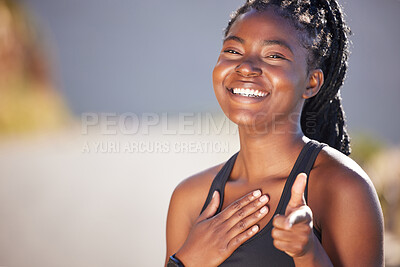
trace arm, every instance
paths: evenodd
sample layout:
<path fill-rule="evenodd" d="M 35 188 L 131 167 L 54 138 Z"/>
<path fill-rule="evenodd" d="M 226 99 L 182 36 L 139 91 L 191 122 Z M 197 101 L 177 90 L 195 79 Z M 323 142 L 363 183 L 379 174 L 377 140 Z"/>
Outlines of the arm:
<path fill-rule="evenodd" d="M 185 200 L 186 194 L 185 190 L 182 186 L 178 186 L 174 191 L 171 198 L 167 218 L 166 234 L 167 248 L 165 263 L 165 266 L 168 261 L 169 256 L 177 252 L 178 250 L 183 244 L 190 230 L 192 223 L 190 218 L 190 214 L 187 210 L 187 203 Z"/>
<path fill-rule="evenodd" d="M 327 197 L 327 206 L 322 218 L 321 225 L 323 232 L 323 245 L 335 266 L 383 266 L 384 259 L 383 246 L 383 218 L 381 209 L 377 195 L 372 184 L 366 174 L 362 172 L 355 172 L 349 168 L 331 178 L 339 183 L 334 187 L 337 192 L 332 191 Z"/>
<path fill-rule="evenodd" d="M 312 232 L 312 211 L 299 197 L 296 205 L 292 205 L 290 212 L 274 219 L 274 226 L 273 235 L 277 248 L 282 250 L 294 258 L 296 266 L 354 266 L 383 266 L 384 259 L 383 252 L 383 220 L 381 210 L 377 196 L 372 184 L 367 176 L 357 164 L 348 158 L 339 164 L 331 164 L 320 169 L 324 170 L 317 174 L 319 183 L 313 189 L 320 193 L 313 199 L 318 215 L 319 226 L 322 231 L 322 246 Z M 296 223 L 291 228 L 289 222 L 291 214 L 295 210 Z M 296 195 L 292 194 L 291 204 L 297 201 L 292 201 Z M 297 186 L 300 185 L 296 179 Z M 292 191 L 296 190 L 294 185 Z"/>

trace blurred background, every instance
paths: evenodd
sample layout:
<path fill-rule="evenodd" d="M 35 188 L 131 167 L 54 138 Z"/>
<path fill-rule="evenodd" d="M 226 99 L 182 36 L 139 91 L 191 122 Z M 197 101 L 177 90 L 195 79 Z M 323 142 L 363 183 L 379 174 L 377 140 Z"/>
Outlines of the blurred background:
<path fill-rule="evenodd" d="M 237 0 L 200 1 L 62 0 L 0 0 L 0 266 L 162 266 L 165 255 L 165 223 L 169 200 L 175 186 L 183 179 L 199 171 L 222 162 L 239 149 L 237 132 L 220 111 L 212 89 L 211 73 L 221 48 L 222 33 L 231 12 L 244 2 Z M 343 102 L 352 139 L 352 157 L 364 168 L 373 180 L 384 210 L 386 229 L 386 266 L 400 266 L 400 104 L 400 55 L 399 51 L 400 35 L 400 0 L 349 0 L 343 3 L 347 16 L 347 21 L 353 31 L 349 73 L 342 91 Z"/>

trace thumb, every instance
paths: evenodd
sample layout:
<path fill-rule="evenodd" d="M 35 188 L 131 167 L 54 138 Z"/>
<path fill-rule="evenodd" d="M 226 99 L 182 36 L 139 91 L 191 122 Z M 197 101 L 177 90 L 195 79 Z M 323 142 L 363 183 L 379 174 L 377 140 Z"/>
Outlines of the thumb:
<path fill-rule="evenodd" d="M 294 183 L 291 190 L 291 196 L 290 200 L 288 204 L 288 208 L 296 208 L 301 206 L 306 205 L 304 194 L 306 186 L 307 179 L 307 175 L 305 173 L 302 173 L 298 174 Z"/>
<path fill-rule="evenodd" d="M 211 217 L 215 214 L 218 208 L 220 201 L 220 196 L 218 191 L 216 189 L 214 192 L 211 200 L 207 207 L 201 214 L 198 218 L 197 221 L 202 221 Z"/>

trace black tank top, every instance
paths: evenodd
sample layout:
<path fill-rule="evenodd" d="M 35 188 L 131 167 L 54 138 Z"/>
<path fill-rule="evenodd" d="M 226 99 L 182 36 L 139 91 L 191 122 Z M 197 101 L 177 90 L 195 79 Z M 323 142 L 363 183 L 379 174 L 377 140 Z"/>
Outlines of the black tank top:
<path fill-rule="evenodd" d="M 272 224 L 272 218 L 265 227 L 235 250 L 232 255 L 223 262 L 220 266 L 239 267 L 247 266 L 251 267 L 282 266 L 294 266 L 294 262 L 292 258 L 285 253 L 275 248 L 273 244 L 273 240 L 271 236 Z M 286 181 L 281 197 L 273 217 L 277 214 L 284 214 L 291 195 L 291 188 L 297 175 L 302 172 L 306 173 L 308 177 L 311 169 L 318 154 L 325 144 L 320 143 L 311 139 L 302 149 L 293 167 L 289 176 Z M 224 190 L 226 182 L 229 178 L 236 159 L 239 152 L 238 152 L 230 158 L 215 177 L 210 188 L 206 201 L 202 209 L 202 213 L 211 200 L 212 195 L 215 190 L 219 191 L 221 199 L 217 212 L 221 212 L 224 196 Z M 321 235 L 319 231 L 314 228 L 314 233 L 321 242 Z M 307 202 L 308 178 L 305 192 L 305 198 Z"/>

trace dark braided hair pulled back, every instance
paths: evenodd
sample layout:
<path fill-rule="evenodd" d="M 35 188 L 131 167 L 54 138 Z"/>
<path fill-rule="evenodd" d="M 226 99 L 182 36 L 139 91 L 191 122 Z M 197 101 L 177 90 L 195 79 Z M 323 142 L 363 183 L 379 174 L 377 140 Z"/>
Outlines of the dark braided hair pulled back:
<path fill-rule="evenodd" d="M 347 155 L 350 155 L 350 140 L 345 125 L 345 117 L 341 101 L 340 88 L 343 84 L 346 74 L 348 57 L 349 53 L 348 46 L 348 38 L 350 31 L 344 20 L 342 11 L 340 6 L 336 0 L 249 0 L 232 15 L 225 32 L 225 37 L 229 32 L 230 28 L 239 16 L 247 12 L 251 9 L 261 12 L 271 8 L 281 16 L 285 18 L 299 31 L 300 41 L 305 48 L 309 51 L 308 61 L 309 69 L 314 68 L 320 68 L 324 74 L 324 82 L 318 94 L 311 98 L 306 100 L 302 110 L 301 119 L 301 125 L 303 133 L 310 138 L 325 143 Z"/>

